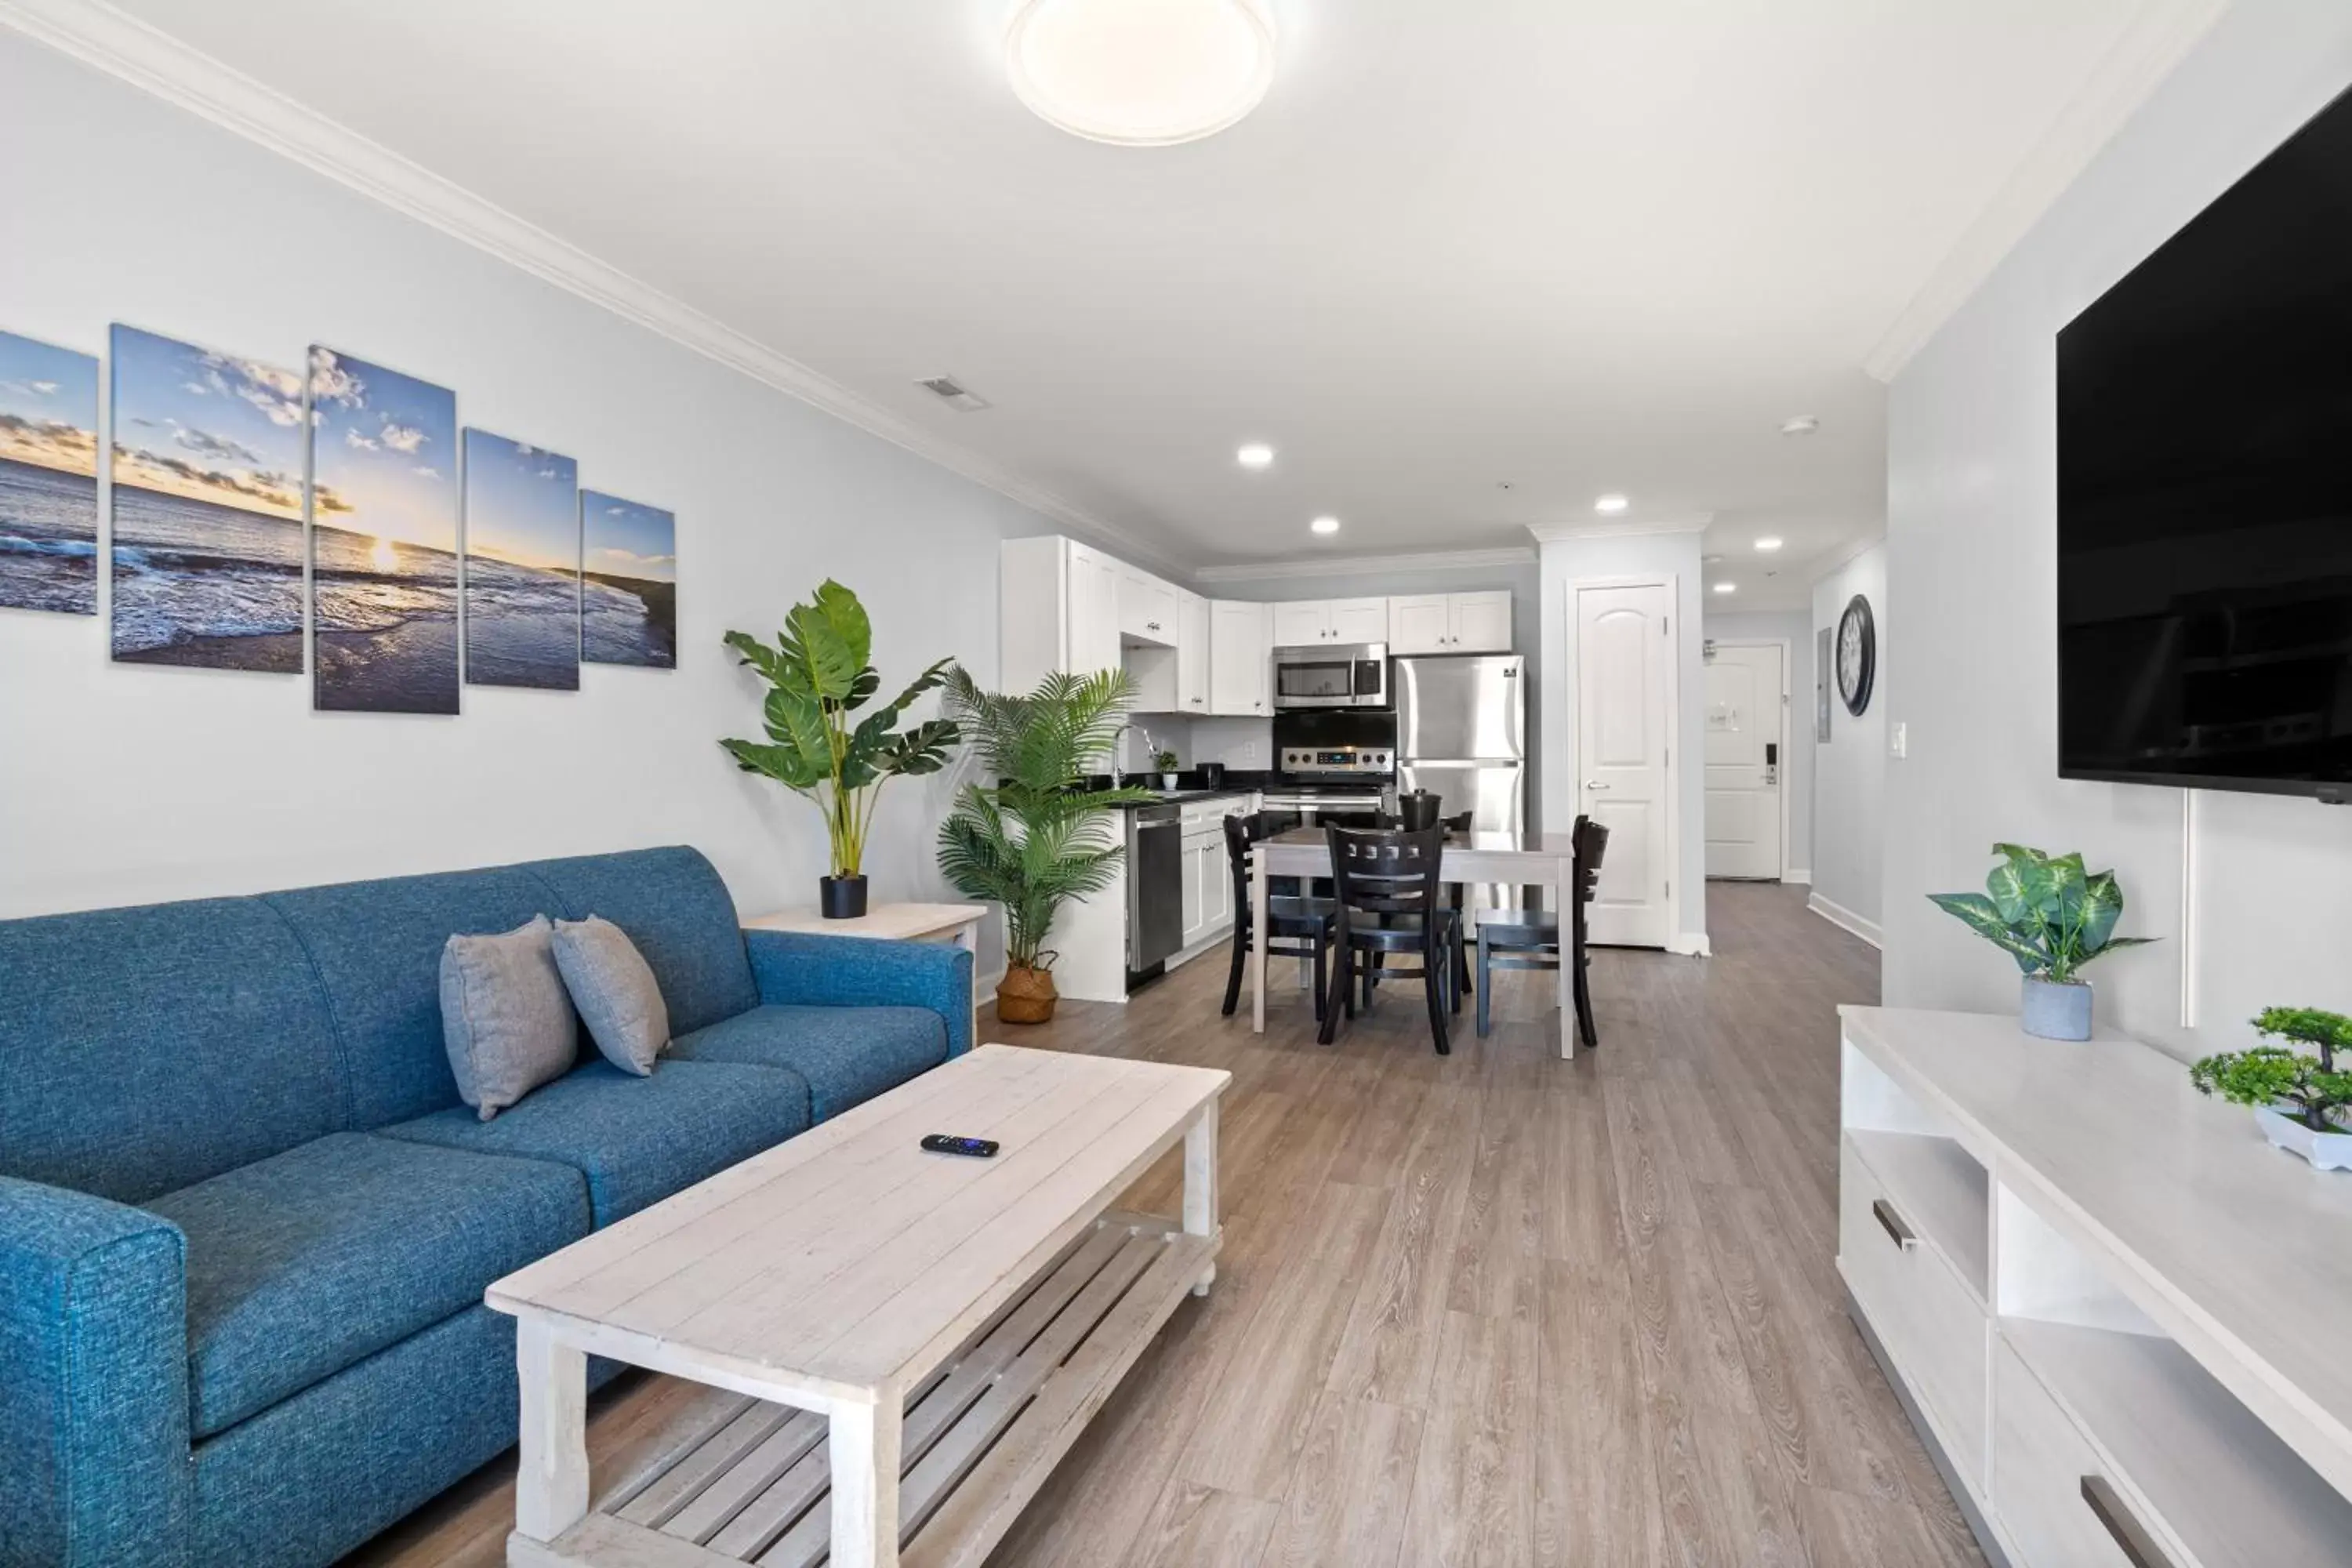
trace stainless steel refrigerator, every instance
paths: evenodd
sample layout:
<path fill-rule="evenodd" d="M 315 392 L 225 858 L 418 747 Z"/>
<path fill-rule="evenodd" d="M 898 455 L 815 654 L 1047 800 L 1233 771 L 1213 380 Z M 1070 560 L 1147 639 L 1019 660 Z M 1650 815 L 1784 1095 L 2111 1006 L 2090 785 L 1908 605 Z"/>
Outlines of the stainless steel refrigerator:
<path fill-rule="evenodd" d="M 1426 790 L 1442 797 L 1441 813 L 1450 817 L 1470 809 L 1475 831 L 1520 831 L 1526 826 L 1527 763 L 1523 658 L 1516 655 L 1406 657 L 1394 660 L 1399 790 Z"/>

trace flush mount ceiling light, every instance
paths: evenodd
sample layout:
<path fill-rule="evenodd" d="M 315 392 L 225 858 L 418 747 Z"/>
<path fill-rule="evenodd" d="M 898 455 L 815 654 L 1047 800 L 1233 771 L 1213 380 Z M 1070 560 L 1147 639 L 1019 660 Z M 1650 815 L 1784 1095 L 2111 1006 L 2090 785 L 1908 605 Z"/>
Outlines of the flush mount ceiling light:
<path fill-rule="evenodd" d="M 1754 542 L 1754 549 L 1761 552 L 1770 552 L 1779 551 L 1783 545 L 1782 539 L 1773 536 L 1758 537 Z"/>
<path fill-rule="evenodd" d="M 1237 122 L 1257 106 L 1272 83 L 1276 56 L 1276 31 L 1258 0 L 1024 0 L 1006 35 L 1006 63 L 1013 88 L 1024 104 L 1046 121 L 1082 138 L 1121 145 L 1162 147 L 1210 136 Z"/>
<path fill-rule="evenodd" d="M 1780 433 L 1787 437 L 1807 436 L 1815 433 L 1819 427 L 1819 419 L 1810 416 L 1800 416 L 1784 420 L 1780 426 Z"/>
<path fill-rule="evenodd" d="M 1240 466 L 1253 470 L 1266 468 L 1275 458 L 1274 448 L 1265 443 L 1252 442 L 1244 445 L 1237 449 L 1236 459 Z"/>
<path fill-rule="evenodd" d="M 1602 495 L 1595 500 L 1594 511 L 1606 515 L 1621 514 L 1627 510 L 1630 503 L 1626 495 L 1613 493 Z"/>
<path fill-rule="evenodd" d="M 1339 519 L 1333 516 L 1325 515 L 1315 518 L 1310 523 L 1310 531 L 1319 535 L 1328 535 L 1337 533 L 1341 526 Z"/>
<path fill-rule="evenodd" d="M 1713 592 L 1718 595 L 1728 595 L 1736 592 L 1736 584 L 1729 582 L 1717 582 L 1712 585 Z"/>

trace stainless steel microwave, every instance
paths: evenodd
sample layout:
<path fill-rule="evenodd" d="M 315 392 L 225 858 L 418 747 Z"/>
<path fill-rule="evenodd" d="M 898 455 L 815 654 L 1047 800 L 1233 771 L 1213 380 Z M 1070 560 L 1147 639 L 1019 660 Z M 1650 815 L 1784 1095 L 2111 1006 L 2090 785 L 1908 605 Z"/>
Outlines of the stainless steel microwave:
<path fill-rule="evenodd" d="M 1391 708 L 1388 648 L 1385 643 L 1277 647 L 1273 654 L 1274 707 L 1278 710 L 1344 707 L 1382 709 Z"/>

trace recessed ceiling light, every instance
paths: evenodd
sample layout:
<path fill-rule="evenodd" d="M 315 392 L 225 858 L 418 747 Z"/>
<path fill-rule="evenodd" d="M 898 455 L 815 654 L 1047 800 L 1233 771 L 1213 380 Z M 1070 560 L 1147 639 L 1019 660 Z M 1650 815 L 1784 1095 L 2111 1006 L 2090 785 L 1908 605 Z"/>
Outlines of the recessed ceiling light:
<path fill-rule="evenodd" d="M 1612 493 L 1598 497 L 1593 506 L 1596 512 L 1613 515 L 1625 511 L 1630 505 L 1629 499 L 1624 494 Z"/>
<path fill-rule="evenodd" d="M 1013 87 L 1024 103 L 1045 121 L 1081 138 L 1123 145 L 1157 146 L 1184 142 L 1216 133 L 1240 121 L 1263 100 L 1276 71 L 1276 37 L 1273 22 L 1257 0 L 1024 0 L 1006 34 L 1006 62 Z"/>
<path fill-rule="evenodd" d="M 1758 552 L 1776 552 L 1782 547 L 1783 540 L 1774 535 L 1757 538 L 1754 542 L 1754 547 Z"/>
<path fill-rule="evenodd" d="M 1780 435 L 1790 437 L 1811 435 L 1818 430 L 1820 421 L 1813 416 L 1800 416 L 1784 420 L 1780 426 Z"/>
<path fill-rule="evenodd" d="M 1736 584 L 1730 582 L 1717 582 L 1712 585 L 1712 591 L 1718 595 L 1727 595 L 1736 592 Z"/>
<path fill-rule="evenodd" d="M 1333 516 L 1326 515 L 1315 518 L 1310 523 L 1311 531 L 1319 535 L 1328 535 L 1338 532 L 1341 525 L 1339 520 Z"/>
<path fill-rule="evenodd" d="M 1236 451 L 1236 460 L 1244 468 L 1263 469 L 1271 464 L 1275 457 L 1274 449 L 1265 443 L 1254 442 L 1242 445 Z"/>

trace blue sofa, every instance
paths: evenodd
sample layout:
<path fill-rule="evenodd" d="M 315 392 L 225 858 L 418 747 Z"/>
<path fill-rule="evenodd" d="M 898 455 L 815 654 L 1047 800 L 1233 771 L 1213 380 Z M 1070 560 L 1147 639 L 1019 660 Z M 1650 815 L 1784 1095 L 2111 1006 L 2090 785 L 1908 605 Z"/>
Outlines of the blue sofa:
<path fill-rule="evenodd" d="M 692 848 L 667 848 L 267 894 L 0 922 L 0 1563 L 125 1568 L 330 1563 L 514 1442 L 518 1410 L 511 1321 L 480 1304 L 493 1279 L 970 1048 L 971 956 L 950 947 L 742 931 L 718 873 Z M 442 1042 L 436 966 L 449 934 L 509 930 L 538 914 L 612 919 L 632 936 L 660 980 L 677 1041 L 646 1079 L 612 1070 L 583 1040 L 582 1065 L 486 1124 L 459 1102 Z"/>

